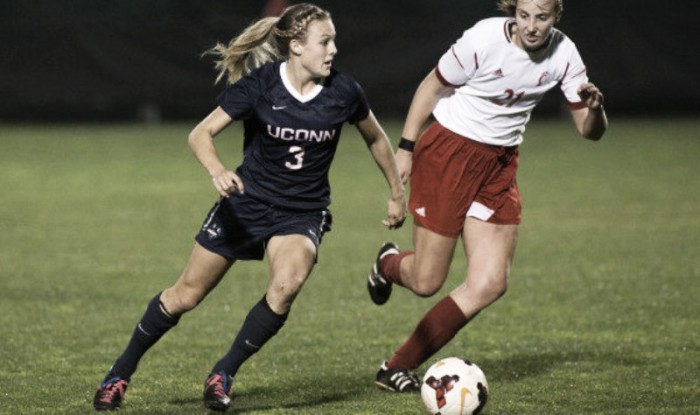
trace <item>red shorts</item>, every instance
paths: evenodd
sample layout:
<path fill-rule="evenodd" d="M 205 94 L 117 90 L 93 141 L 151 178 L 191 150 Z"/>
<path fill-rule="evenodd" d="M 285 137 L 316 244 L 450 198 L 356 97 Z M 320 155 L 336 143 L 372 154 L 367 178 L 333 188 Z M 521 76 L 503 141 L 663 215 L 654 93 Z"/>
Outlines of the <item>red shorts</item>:
<path fill-rule="evenodd" d="M 417 224 L 439 234 L 450 237 L 457 237 L 461 234 L 467 215 L 490 223 L 501 224 L 519 224 L 521 220 L 521 201 L 516 180 L 516 174 L 518 163 L 518 147 L 502 147 L 489 145 L 471 140 L 447 129 L 437 122 L 433 122 L 423 133 L 414 151 L 410 187 L 409 208 Z"/>

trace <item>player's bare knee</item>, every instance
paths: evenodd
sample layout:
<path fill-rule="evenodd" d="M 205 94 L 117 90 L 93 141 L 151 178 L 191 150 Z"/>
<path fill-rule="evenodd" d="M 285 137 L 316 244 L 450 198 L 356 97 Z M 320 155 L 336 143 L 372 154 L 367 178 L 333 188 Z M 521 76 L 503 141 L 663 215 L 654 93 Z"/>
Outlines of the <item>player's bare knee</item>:
<path fill-rule="evenodd" d="M 431 269 L 427 272 L 417 273 L 408 281 L 406 286 L 412 290 L 418 296 L 426 298 L 431 297 L 437 293 L 442 287 L 446 278 L 446 273 L 436 273 L 434 269 Z"/>
<path fill-rule="evenodd" d="M 494 285 L 493 289 L 493 293 L 495 297 L 495 299 L 502 297 L 506 292 L 508 287 L 506 280 Z"/>
<path fill-rule="evenodd" d="M 489 300 L 490 302 L 496 300 L 505 294 L 507 290 L 507 280 L 495 279 L 486 282 L 476 287 L 480 297 Z"/>
<path fill-rule="evenodd" d="M 424 298 L 432 297 L 434 295 L 441 289 L 442 285 L 433 281 L 427 280 L 429 281 L 421 281 L 415 284 L 412 288 L 413 292 L 417 295 Z"/>
<path fill-rule="evenodd" d="M 306 276 L 300 274 L 285 277 L 283 278 L 279 278 L 277 282 L 271 285 L 270 289 L 275 296 L 284 299 L 284 300 L 293 299 L 301 289 L 306 279 Z"/>
<path fill-rule="evenodd" d="M 193 287 L 182 287 L 175 292 L 175 298 L 176 306 L 178 309 L 178 313 L 183 313 L 189 311 L 193 309 L 202 301 L 204 296 L 201 290 L 197 289 Z"/>

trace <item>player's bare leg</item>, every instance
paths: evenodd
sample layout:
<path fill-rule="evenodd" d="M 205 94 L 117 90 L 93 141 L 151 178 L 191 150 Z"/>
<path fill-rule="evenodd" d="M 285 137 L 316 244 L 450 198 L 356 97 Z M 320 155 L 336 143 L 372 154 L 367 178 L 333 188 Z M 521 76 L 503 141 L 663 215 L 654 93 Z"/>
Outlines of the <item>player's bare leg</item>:
<path fill-rule="evenodd" d="M 455 249 L 457 238 L 451 238 L 438 234 L 420 226 L 416 225 L 413 232 L 415 251 L 407 251 L 399 252 L 397 244 L 386 243 L 381 247 L 368 277 L 367 287 L 372 301 L 378 305 L 384 304 L 390 297 L 394 283 L 409 289 L 416 294 L 423 297 L 429 297 L 436 293 L 442 286 L 447 277 Z"/>
<path fill-rule="evenodd" d="M 517 243 L 518 231 L 518 225 L 500 225 L 488 223 L 471 217 L 466 220 L 463 232 L 463 243 L 468 263 L 468 271 L 466 281 L 451 292 L 451 296 L 467 318 L 471 318 L 505 294 L 512 261 Z"/>
<path fill-rule="evenodd" d="M 517 225 L 495 225 L 472 218 L 467 218 L 462 236 L 468 263 L 468 271 L 466 281 L 440 301 L 427 312 L 408 339 L 381 368 L 377 377 L 377 384 L 382 383 L 385 388 L 400 392 L 404 391 L 395 387 L 383 374 L 390 373 L 403 373 L 407 376 L 411 374 L 410 370 L 419 366 L 443 347 L 480 311 L 504 294 L 507 286 L 507 280 L 517 240 Z M 419 275 L 420 264 L 416 261 L 413 278 Z M 409 384 L 405 391 L 413 390 L 416 386 Z M 423 240 L 438 239 L 429 237 Z M 402 277 L 404 265 L 402 261 Z"/>
<path fill-rule="evenodd" d="M 419 226 L 414 226 L 414 240 L 415 252 L 405 252 L 388 257 L 385 269 L 387 277 L 407 288 L 419 296 L 428 297 L 433 295 L 440 290 L 448 275 L 456 244 L 458 238 L 452 238 L 441 235 Z M 408 366 L 394 358 L 383 363 L 377 373 L 375 382 L 380 388 L 395 392 L 418 392 L 420 388 L 420 383 L 417 376 L 410 370 L 417 366 Z"/>
<path fill-rule="evenodd" d="M 173 315 L 178 315 L 191 310 L 196 307 L 221 280 L 234 262 L 218 254 L 211 252 L 196 243 L 186 266 L 181 275 L 175 284 L 162 292 L 160 299 L 166 310 Z"/>
<path fill-rule="evenodd" d="M 449 342 L 464 326 L 482 310 L 503 295 L 507 287 L 507 279 L 517 240 L 517 225 L 495 225 L 472 218 L 467 218 L 462 235 L 468 263 L 468 269 L 466 281 L 428 310 L 406 342 L 401 346 L 387 362 L 387 368 L 400 368 L 407 370 L 417 368 Z"/>
<path fill-rule="evenodd" d="M 267 291 L 267 300 L 273 311 L 279 314 L 285 314 L 289 311 L 294 300 L 302 288 L 313 268 L 316 258 L 316 247 L 310 239 L 303 235 L 295 234 L 272 237 L 267 246 L 267 253 L 270 265 L 270 278 Z"/>
<path fill-rule="evenodd" d="M 316 248 L 313 242 L 305 236 L 297 234 L 272 237 L 267 245 L 267 254 L 270 266 L 270 277 L 266 294 L 250 311 L 229 352 L 216 363 L 204 385 L 204 405 L 210 410 L 223 411 L 228 410 L 233 392 L 233 379 L 239 368 L 245 361 L 262 348 L 264 344 L 277 334 L 284 324 L 292 304 L 311 272 L 315 263 Z"/>
<path fill-rule="evenodd" d="M 169 330 L 177 324 L 181 315 L 197 306 L 206 295 L 216 286 L 233 262 L 219 255 L 206 250 L 196 243 L 187 265 L 174 285 L 154 297 L 149 303 L 145 313 L 137 325 L 131 338 L 126 348 L 110 369 L 98 388 L 94 398 L 93 405 L 96 410 L 114 410 L 120 407 L 131 377 L 143 355 Z"/>
<path fill-rule="evenodd" d="M 440 290 L 448 275 L 458 238 L 446 237 L 417 225 L 413 229 L 413 237 L 415 249 L 413 256 L 408 256 L 400 262 L 400 272 L 402 285 L 418 295 L 424 297 L 430 297 Z"/>

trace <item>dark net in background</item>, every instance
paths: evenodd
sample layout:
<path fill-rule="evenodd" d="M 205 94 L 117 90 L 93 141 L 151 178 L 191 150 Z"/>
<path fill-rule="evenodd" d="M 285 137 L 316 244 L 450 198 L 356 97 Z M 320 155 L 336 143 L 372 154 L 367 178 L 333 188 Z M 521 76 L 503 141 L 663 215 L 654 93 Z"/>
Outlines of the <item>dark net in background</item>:
<path fill-rule="evenodd" d="M 215 85 L 211 58 L 200 54 L 218 41 L 226 42 L 249 24 L 285 1 L 241 0 L 212 1 L 178 0 L 58 0 L 54 1 L 2 0 L 0 7 L 0 121 L 164 121 L 201 118 L 213 109 L 215 96 L 223 85 Z M 638 1 L 564 0 L 565 14 L 558 26 L 575 41 L 588 67 L 589 76 L 605 93 L 608 112 L 633 115 L 700 113 L 700 82 L 695 74 L 700 56 L 691 35 L 693 13 L 683 12 L 694 3 L 689 0 L 674 3 L 672 7 L 643 7 Z M 328 0 L 315 3 L 331 11 L 338 32 L 336 68 L 351 74 L 362 84 L 377 115 L 402 117 L 420 80 L 435 66 L 439 57 L 474 21 L 499 14 L 495 0 L 429 1 Z M 541 114 L 558 115 L 565 109 L 559 91 L 551 91 L 537 110 Z"/>

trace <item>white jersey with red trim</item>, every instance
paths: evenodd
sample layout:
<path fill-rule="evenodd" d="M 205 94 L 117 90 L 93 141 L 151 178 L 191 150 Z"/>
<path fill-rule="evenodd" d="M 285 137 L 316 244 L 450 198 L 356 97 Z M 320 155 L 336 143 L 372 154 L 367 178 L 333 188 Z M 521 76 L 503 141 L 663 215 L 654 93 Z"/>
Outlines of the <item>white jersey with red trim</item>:
<path fill-rule="evenodd" d="M 457 87 L 453 95 L 440 99 L 432 114 L 443 126 L 461 135 L 486 144 L 501 146 L 513 146 L 522 143 L 524 130 L 532 111 L 547 91 L 559 85 L 570 107 L 577 108 L 583 105 L 576 89 L 588 80 L 585 67 L 574 43 L 560 31 L 554 28 L 546 45 L 535 53 L 529 53 L 515 45 L 511 36 L 511 26 L 516 23 L 514 19 L 497 17 L 479 21 L 465 33 L 440 59 L 436 69 L 437 76 L 443 84 Z"/>

